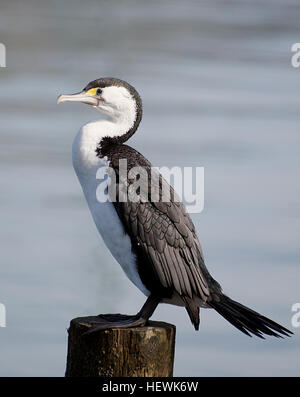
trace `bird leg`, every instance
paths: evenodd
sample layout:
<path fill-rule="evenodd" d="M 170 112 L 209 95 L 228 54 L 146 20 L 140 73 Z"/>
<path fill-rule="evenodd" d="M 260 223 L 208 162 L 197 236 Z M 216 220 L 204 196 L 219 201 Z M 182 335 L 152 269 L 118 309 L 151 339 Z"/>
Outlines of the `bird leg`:
<path fill-rule="evenodd" d="M 130 328 L 135 327 L 144 326 L 152 315 L 156 308 L 160 302 L 160 298 L 150 295 L 141 309 L 136 315 L 110 314 L 101 315 L 97 316 L 97 320 L 90 323 L 93 327 L 82 335 L 85 336 L 102 330 L 116 328 Z"/>

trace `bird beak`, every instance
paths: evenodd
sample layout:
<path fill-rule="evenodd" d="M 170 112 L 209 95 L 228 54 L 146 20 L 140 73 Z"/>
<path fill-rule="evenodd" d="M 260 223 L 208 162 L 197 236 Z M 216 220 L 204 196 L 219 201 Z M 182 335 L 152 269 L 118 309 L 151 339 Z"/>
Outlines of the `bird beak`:
<path fill-rule="evenodd" d="M 68 95 L 60 95 L 57 99 L 57 104 L 62 103 L 60 102 L 65 102 L 69 101 L 74 102 L 81 102 L 89 105 L 96 106 L 98 105 L 99 100 L 96 98 L 92 96 L 91 96 L 84 91 L 82 91 L 82 92 L 74 94 Z"/>

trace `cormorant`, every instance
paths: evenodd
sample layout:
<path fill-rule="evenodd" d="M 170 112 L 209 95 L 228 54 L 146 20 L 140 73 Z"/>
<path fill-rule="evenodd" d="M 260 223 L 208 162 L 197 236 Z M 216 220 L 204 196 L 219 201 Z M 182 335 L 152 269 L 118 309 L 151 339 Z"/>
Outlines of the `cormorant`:
<path fill-rule="evenodd" d="M 289 336 L 292 332 L 271 320 L 233 300 L 223 293 L 220 285 L 210 274 L 206 267 L 201 246 L 194 225 L 184 206 L 174 191 L 158 173 L 150 175 L 152 165 L 143 155 L 124 143 L 136 132 L 142 117 L 142 101 L 136 89 L 126 82 L 115 78 L 100 78 L 89 83 L 80 93 L 60 96 L 56 102 L 76 101 L 90 105 L 109 117 L 88 123 L 81 128 L 73 143 L 73 165 L 97 228 L 107 246 L 128 277 L 147 297 L 146 302 L 138 314 L 134 316 L 124 316 L 116 321 L 112 316 L 109 327 L 141 326 L 145 324 L 160 302 L 184 306 L 196 330 L 199 330 L 199 307 L 213 308 L 238 329 L 249 336 L 253 334 L 262 338 L 264 334 L 278 337 L 282 335 Z M 149 190 L 140 187 L 140 200 L 130 200 L 130 193 L 127 200 L 121 200 L 121 192 L 128 193 L 139 177 L 129 177 L 130 170 L 137 166 L 148 171 L 148 177 L 146 186 Z M 101 181 L 107 191 L 111 183 L 113 170 L 116 195 L 115 200 L 100 201 L 97 196 L 97 189 Z M 155 201 L 151 199 L 152 177 L 161 178 L 157 188 L 160 199 Z M 127 174 L 122 175 L 120 166 L 122 159 L 127 161 Z M 170 201 L 161 200 L 165 188 L 170 190 Z M 102 329 L 98 324 L 95 329 Z"/>

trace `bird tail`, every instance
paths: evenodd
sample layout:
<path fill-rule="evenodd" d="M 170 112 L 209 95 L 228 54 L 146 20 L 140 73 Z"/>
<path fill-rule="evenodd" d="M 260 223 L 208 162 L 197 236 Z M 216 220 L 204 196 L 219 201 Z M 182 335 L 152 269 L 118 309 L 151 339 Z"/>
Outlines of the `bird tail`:
<path fill-rule="evenodd" d="M 200 330 L 199 329 L 200 319 L 199 308 L 193 300 L 189 298 L 185 297 L 183 300 L 185 304 L 185 307 L 192 323 L 193 324 L 196 331 Z"/>
<path fill-rule="evenodd" d="M 263 334 L 277 337 L 288 336 L 294 333 L 275 322 L 245 306 L 240 303 L 233 300 L 224 294 L 220 293 L 208 304 L 213 308 L 235 327 L 245 334 L 251 337 L 253 334 L 260 338 L 264 339 Z"/>

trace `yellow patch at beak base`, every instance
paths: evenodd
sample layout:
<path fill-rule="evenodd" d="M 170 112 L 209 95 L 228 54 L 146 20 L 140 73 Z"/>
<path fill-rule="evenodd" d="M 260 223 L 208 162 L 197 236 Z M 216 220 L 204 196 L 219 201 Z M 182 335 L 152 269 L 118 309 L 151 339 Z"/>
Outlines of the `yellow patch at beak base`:
<path fill-rule="evenodd" d="M 98 88 L 97 87 L 95 88 L 90 89 L 85 93 L 91 96 L 95 96 Z"/>

